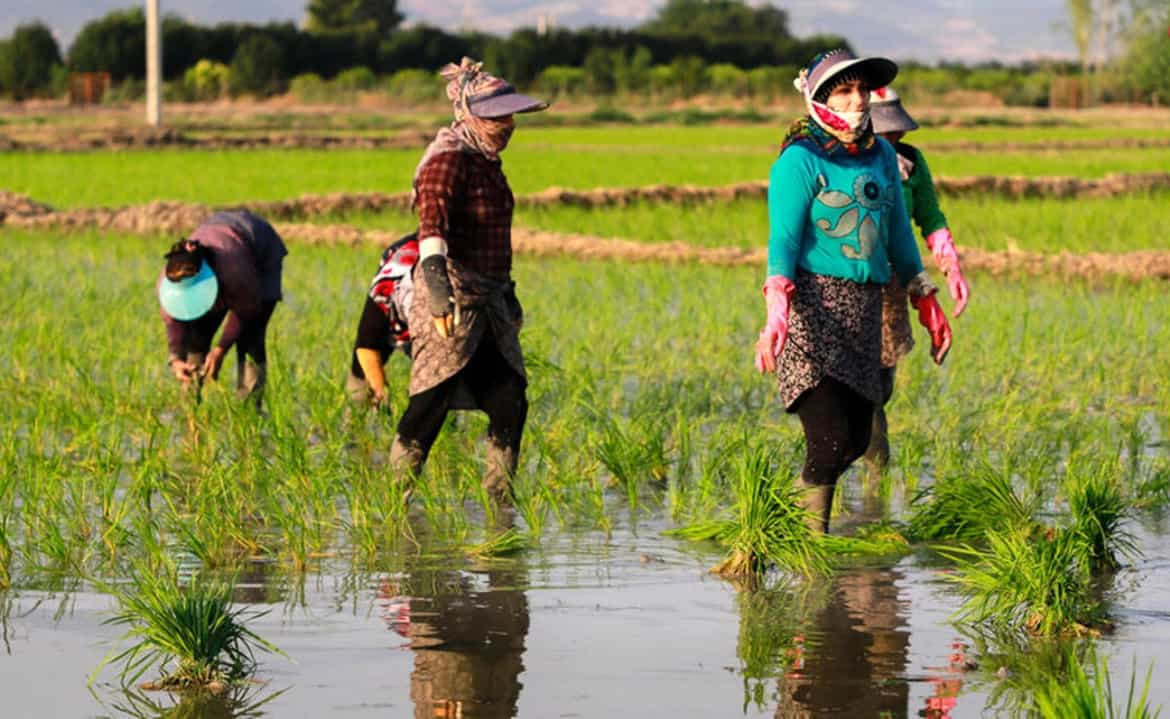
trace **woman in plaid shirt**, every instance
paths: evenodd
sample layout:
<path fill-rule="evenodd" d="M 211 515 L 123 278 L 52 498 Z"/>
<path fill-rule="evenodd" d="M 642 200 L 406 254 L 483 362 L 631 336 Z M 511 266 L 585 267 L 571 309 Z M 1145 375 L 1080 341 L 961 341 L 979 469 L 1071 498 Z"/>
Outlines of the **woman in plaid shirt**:
<path fill-rule="evenodd" d="M 450 409 L 478 409 L 489 417 L 487 462 L 483 483 L 489 494 L 500 501 L 508 497 L 527 412 L 525 369 L 518 336 L 523 314 L 511 278 L 512 257 L 511 228 L 514 200 L 499 159 L 514 130 L 513 114 L 546 109 L 547 104 L 519 93 L 508 83 L 482 71 L 482 65 L 465 57 L 459 65 L 451 64 L 442 69 L 456 122 L 440 131 L 421 159 L 414 178 L 414 205 L 419 217 L 419 260 L 414 271 L 414 296 L 408 316 L 413 351 L 408 405 L 399 422 L 390 460 L 398 481 L 411 481 L 418 475 Z"/>

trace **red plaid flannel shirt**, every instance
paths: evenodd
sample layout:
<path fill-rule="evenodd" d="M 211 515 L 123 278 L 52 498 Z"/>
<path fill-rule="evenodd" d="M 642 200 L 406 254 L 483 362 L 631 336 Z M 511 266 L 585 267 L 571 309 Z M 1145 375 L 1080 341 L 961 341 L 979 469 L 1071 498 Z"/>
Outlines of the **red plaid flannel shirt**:
<path fill-rule="evenodd" d="M 514 198 L 498 161 L 492 161 L 476 153 L 446 152 L 435 155 L 421 170 L 416 181 L 416 204 L 419 216 L 419 238 L 440 237 L 446 240 L 450 258 L 470 269 L 492 279 L 510 280 L 512 260 L 511 228 L 514 205 Z"/>

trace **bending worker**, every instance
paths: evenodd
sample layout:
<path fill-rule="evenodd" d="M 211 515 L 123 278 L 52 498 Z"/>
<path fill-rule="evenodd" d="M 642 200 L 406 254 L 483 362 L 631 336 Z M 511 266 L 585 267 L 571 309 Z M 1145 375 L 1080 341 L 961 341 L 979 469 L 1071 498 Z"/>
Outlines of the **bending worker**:
<path fill-rule="evenodd" d="M 381 260 L 366 296 L 359 322 L 346 388 L 348 396 L 355 404 L 368 404 L 378 409 L 388 408 L 384 365 L 396 348 L 409 357 L 411 352 L 408 318 L 413 293 L 412 270 L 418 259 L 417 234 L 413 233 L 395 242 L 382 253 Z"/>
<path fill-rule="evenodd" d="M 248 211 L 220 211 L 206 220 L 188 237 L 175 243 L 166 255 L 166 265 L 157 287 L 169 351 L 168 365 L 183 388 L 198 391 L 204 378 L 217 379 L 225 355 L 234 346 L 237 351 L 237 392 L 243 398 L 252 398 L 258 406 L 266 379 L 266 330 L 277 301 L 281 300 L 281 270 L 287 248 L 270 223 Z M 227 317 L 218 342 L 212 347 L 212 339 Z"/>

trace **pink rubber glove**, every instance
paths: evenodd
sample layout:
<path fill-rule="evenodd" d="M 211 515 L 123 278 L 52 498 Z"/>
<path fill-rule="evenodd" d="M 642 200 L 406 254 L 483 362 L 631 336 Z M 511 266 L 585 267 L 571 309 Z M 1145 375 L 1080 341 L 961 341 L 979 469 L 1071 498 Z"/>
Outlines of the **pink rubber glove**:
<path fill-rule="evenodd" d="M 949 229 L 945 227 L 932 233 L 925 238 L 926 243 L 932 254 L 938 267 L 945 276 L 950 294 L 955 302 L 955 308 L 954 313 L 956 317 L 960 316 L 968 303 L 970 291 L 960 268 L 959 259 L 952 235 Z"/>
<path fill-rule="evenodd" d="M 937 300 L 936 295 L 937 290 L 932 289 L 930 293 L 917 298 L 911 297 L 911 303 L 918 312 L 920 323 L 929 331 L 931 339 L 931 356 L 935 363 L 941 365 L 950 349 L 952 341 L 952 333 L 946 318 Z"/>
<path fill-rule="evenodd" d="M 776 360 L 783 350 L 787 337 L 790 300 L 795 290 L 795 285 L 791 280 L 780 275 L 772 275 L 767 278 L 762 288 L 767 308 L 767 321 L 759 335 L 756 345 L 755 366 L 761 373 L 775 372 Z"/>

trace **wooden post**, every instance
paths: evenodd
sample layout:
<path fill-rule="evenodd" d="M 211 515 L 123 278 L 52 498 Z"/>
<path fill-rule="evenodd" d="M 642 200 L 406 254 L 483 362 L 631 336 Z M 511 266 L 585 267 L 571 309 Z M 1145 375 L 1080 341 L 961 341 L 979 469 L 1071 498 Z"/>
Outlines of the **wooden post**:
<path fill-rule="evenodd" d="M 149 126 L 159 126 L 162 122 L 161 93 L 162 89 L 162 45 L 159 0 L 146 0 L 146 121 Z"/>

